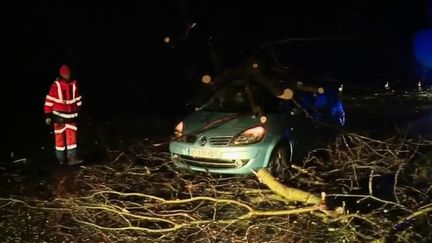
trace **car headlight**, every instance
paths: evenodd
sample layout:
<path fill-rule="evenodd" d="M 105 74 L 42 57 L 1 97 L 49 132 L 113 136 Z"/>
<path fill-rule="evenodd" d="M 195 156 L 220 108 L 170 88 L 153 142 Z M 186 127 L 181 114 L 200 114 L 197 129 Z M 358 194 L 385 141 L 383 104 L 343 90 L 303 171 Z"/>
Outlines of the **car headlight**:
<path fill-rule="evenodd" d="M 175 130 L 174 133 L 177 138 L 182 136 L 183 135 L 184 125 L 183 121 L 179 123 L 178 123 L 176 127 L 175 126 Z"/>
<path fill-rule="evenodd" d="M 244 131 L 235 137 L 232 141 L 230 145 L 244 145 L 253 144 L 258 142 L 261 141 L 265 134 L 265 128 L 262 126 L 257 126 L 252 128 L 251 128 Z"/>

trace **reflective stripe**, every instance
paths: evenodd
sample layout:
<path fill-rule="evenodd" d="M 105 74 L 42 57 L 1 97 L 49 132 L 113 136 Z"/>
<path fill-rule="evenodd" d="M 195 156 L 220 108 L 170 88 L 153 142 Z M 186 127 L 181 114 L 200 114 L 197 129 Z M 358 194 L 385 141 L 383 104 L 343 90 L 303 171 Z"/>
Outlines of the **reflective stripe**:
<path fill-rule="evenodd" d="M 55 81 L 55 82 L 57 86 L 58 96 L 60 101 L 63 102 L 63 96 L 62 95 L 60 83 L 57 81 Z"/>
<path fill-rule="evenodd" d="M 45 102 L 45 106 L 53 106 L 53 103 L 51 102 Z"/>
<path fill-rule="evenodd" d="M 76 92 L 76 86 L 74 82 L 72 85 L 72 99 L 75 100 Z"/>
<path fill-rule="evenodd" d="M 82 96 L 78 96 L 80 97 L 76 97 L 76 100 L 81 100 Z"/>
<path fill-rule="evenodd" d="M 65 127 L 66 128 L 68 128 L 76 131 L 78 128 L 75 126 L 70 124 L 66 124 Z"/>
<path fill-rule="evenodd" d="M 82 104 L 82 102 L 80 100 L 78 103 L 77 101 L 77 106 L 81 106 Z"/>
<path fill-rule="evenodd" d="M 58 99 L 49 95 L 48 96 L 47 94 L 46 99 L 49 100 L 53 101 L 57 103 L 61 103 L 61 100 Z"/>
<path fill-rule="evenodd" d="M 59 151 L 64 151 L 66 147 L 60 147 L 56 146 L 55 149 Z"/>
<path fill-rule="evenodd" d="M 78 116 L 78 113 L 66 114 L 56 111 L 53 111 L 53 114 L 57 115 L 64 118 L 74 118 Z"/>
<path fill-rule="evenodd" d="M 53 101 L 57 103 L 70 104 L 72 104 L 80 100 L 81 98 L 81 96 L 78 98 L 70 100 L 61 100 L 51 96 L 47 95 L 46 98 L 47 99 Z"/>
<path fill-rule="evenodd" d="M 70 124 L 66 124 L 65 127 L 64 127 L 60 129 L 55 129 L 54 132 L 58 134 L 61 133 L 62 133 L 67 129 L 71 129 L 76 131 L 79 129 L 75 126 Z"/>
<path fill-rule="evenodd" d="M 77 148 L 77 145 L 75 144 L 71 145 L 67 145 L 67 149 L 73 149 Z"/>
<path fill-rule="evenodd" d="M 63 133 L 66 129 L 66 127 L 65 127 L 61 129 L 54 130 L 54 132 L 58 134 Z"/>

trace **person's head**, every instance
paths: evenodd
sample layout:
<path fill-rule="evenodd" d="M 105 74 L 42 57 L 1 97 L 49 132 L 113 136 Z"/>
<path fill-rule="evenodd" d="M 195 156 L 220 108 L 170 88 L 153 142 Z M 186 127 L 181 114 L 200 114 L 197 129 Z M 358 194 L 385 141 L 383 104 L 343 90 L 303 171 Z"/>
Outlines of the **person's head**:
<path fill-rule="evenodd" d="M 63 64 L 60 68 L 60 76 L 64 79 L 69 81 L 70 79 L 70 75 L 71 71 L 69 67 L 70 66 L 64 65 Z"/>

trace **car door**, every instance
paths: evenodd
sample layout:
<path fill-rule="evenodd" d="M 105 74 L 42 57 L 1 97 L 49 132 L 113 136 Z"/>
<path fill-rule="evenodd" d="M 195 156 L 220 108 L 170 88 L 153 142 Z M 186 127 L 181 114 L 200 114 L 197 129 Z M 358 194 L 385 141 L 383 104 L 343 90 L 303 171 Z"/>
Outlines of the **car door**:
<path fill-rule="evenodd" d="M 312 150 L 319 148 L 323 148 L 334 141 L 340 131 L 341 127 L 335 124 L 331 124 L 323 121 L 315 117 L 306 110 L 299 107 L 293 107 L 287 114 L 287 118 L 288 128 L 294 147 L 294 151 L 293 155 L 294 161 L 298 161 L 303 160 L 305 155 Z"/>

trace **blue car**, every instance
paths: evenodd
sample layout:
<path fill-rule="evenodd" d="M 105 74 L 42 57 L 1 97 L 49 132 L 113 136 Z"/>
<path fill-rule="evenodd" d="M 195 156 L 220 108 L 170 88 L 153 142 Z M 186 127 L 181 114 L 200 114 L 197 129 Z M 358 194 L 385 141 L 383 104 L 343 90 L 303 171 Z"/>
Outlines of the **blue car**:
<path fill-rule="evenodd" d="M 196 108 L 194 112 L 188 116 L 175 127 L 175 133 L 176 139 L 170 143 L 171 158 L 176 166 L 193 170 L 213 173 L 234 174 L 248 174 L 261 168 L 269 168 L 274 175 L 281 175 L 289 166 L 295 155 L 301 156 L 304 152 L 305 145 L 311 145 L 321 133 L 316 130 L 336 130 L 344 125 L 345 119 L 342 103 L 336 92 L 330 92 L 330 88 L 322 94 L 310 92 L 297 92 L 292 99 L 282 99 L 277 97 L 264 86 L 257 82 L 238 80 L 226 85 L 218 90 L 201 106 Z"/>

